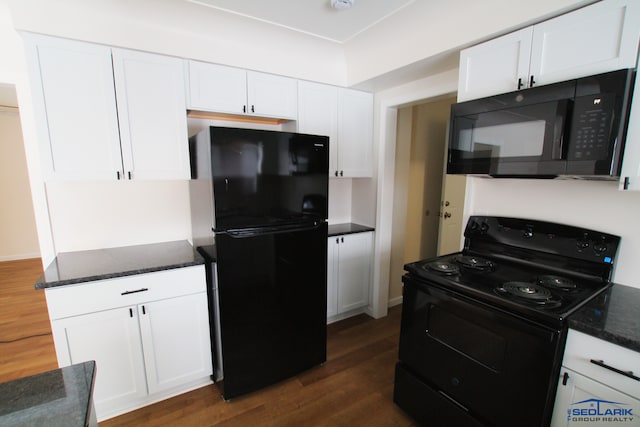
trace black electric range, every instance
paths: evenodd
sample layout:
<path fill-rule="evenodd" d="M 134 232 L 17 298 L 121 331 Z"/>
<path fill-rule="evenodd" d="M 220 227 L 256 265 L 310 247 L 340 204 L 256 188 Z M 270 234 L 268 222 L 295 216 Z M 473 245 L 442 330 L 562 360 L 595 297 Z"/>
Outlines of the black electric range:
<path fill-rule="evenodd" d="M 609 287 L 615 257 L 620 241 L 618 236 L 578 227 L 528 219 L 481 216 L 471 216 L 466 227 L 464 249 L 460 252 L 411 263 L 405 266 L 402 321 L 394 397 L 396 403 L 420 422 L 435 426 L 446 425 L 545 426 L 550 419 L 566 334 L 568 316 Z"/>

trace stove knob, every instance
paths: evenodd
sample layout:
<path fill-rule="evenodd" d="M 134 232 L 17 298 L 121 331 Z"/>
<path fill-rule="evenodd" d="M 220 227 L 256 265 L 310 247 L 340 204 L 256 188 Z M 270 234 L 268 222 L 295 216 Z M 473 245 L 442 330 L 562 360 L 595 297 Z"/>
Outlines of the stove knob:
<path fill-rule="evenodd" d="M 582 238 L 576 242 L 576 246 L 579 251 L 581 251 L 589 247 L 590 244 L 588 238 L 588 233 L 584 233 Z"/>
<path fill-rule="evenodd" d="M 527 229 L 523 230 L 523 234 L 522 234 L 525 239 L 529 239 L 533 237 L 534 233 L 532 228 L 525 228 Z"/>
<path fill-rule="evenodd" d="M 597 255 L 599 255 L 603 254 L 608 250 L 608 246 L 605 241 L 606 237 L 601 235 L 599 243 L 594 244 L 593 248 Z"/>
<path fill-rule="evenodd" d="M 489 225 L 485 222 L 483 223 L 482 223 L 480 227 L 480 231 L 483 233 L 486 233 L 488 231 L 489 227 Z"/>

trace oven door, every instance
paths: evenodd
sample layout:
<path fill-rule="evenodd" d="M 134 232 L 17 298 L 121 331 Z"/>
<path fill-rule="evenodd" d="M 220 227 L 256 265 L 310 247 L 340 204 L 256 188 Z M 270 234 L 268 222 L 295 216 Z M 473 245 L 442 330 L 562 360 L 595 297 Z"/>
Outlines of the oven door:
<path fill-rule="evenodd" d="M 405 276 L 403 307 L 399 353 L 400 361 L 424 383 L 436 391 L 431 396 L 443 396 L 457 404 L 449 406 L 456 411 L 464 411 L 484 424 L 499 426 L 539 426 L 547 424 L 550 418 L 561 355 L 560 332 L 521 319 L 479 302 L 473 301 L 456 294 Z M 425 396 L 424 404 L 441 407 L 441 403 Z"/>

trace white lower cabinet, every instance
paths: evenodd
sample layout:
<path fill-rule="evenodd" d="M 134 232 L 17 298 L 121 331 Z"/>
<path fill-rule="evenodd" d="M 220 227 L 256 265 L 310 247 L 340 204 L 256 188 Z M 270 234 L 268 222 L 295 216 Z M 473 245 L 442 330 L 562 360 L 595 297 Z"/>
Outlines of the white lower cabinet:
<path fill-rule="evenodd" d="M 147 395 L 144 363 L 140 338 L 137 312 L 133 306 L 114 309 L 52 321 L 52 328 L 60 367 L 92 360 L 96 361 L 96 382 L 94 390 L 94 401 L 98 417 L 102 417 L 102 412 L 110 413 L 118 408 Z"/>
<path fill-rule="evenodd" d="M 638 377 L 640 364 L 640 354 L 628 349 L 570 329 L 568 336 L 559 379 L 551 424 L 552 427 L 569 426 L 606 426 L 613 425 L 640 426 L 640 418 L 636 415 L 640 410 L 640 381 L 630 376 Z"/>
<path fill-rule="evenodd" d="M 372 261 L 373 232 L 355 233 L 328 237 L 328 256 L 327 307 L 327 317 L 329 321 L 336 320 L 347 316 L 343 315 L 365 307 L 369 304 L 370 273 Z"/>
<path fill-rule="evenodd" d="M 98 420 L 103 420 L 209 383 L 212 372 L 211 351 L 204 266 L 194 266 L 170 270 L 46 289 L 46 295 L 58 361 L 60 367 L 95 359 L 97 368 L 94 400 Z"/>

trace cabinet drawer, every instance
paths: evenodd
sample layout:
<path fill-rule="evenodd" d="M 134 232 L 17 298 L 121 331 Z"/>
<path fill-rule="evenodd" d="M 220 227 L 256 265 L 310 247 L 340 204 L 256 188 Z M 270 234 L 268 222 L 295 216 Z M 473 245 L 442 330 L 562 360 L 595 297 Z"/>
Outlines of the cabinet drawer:
<path fill-rule="evenodd" d="M 631 378 L 591 362 L 591 360 L 600 361 L 610 367 L 623 371 L 632 371 L 634 376 L 640 377 L 640 354 L 628 349 L 602 340 L 580 332 L 570 329 L 568 334 L 565 352 L 562 365 L 597 381 L 636 398 L 640 398 L 640 381 Z"/>
<path fill-rule="evenodd" d="M 96 281 L 45 289 L 45 293 L 49 314 L 51 320 L 57 319 L 151 301 L 206 291 L 206 283 L 203 265 L 194 266 Z"/>

